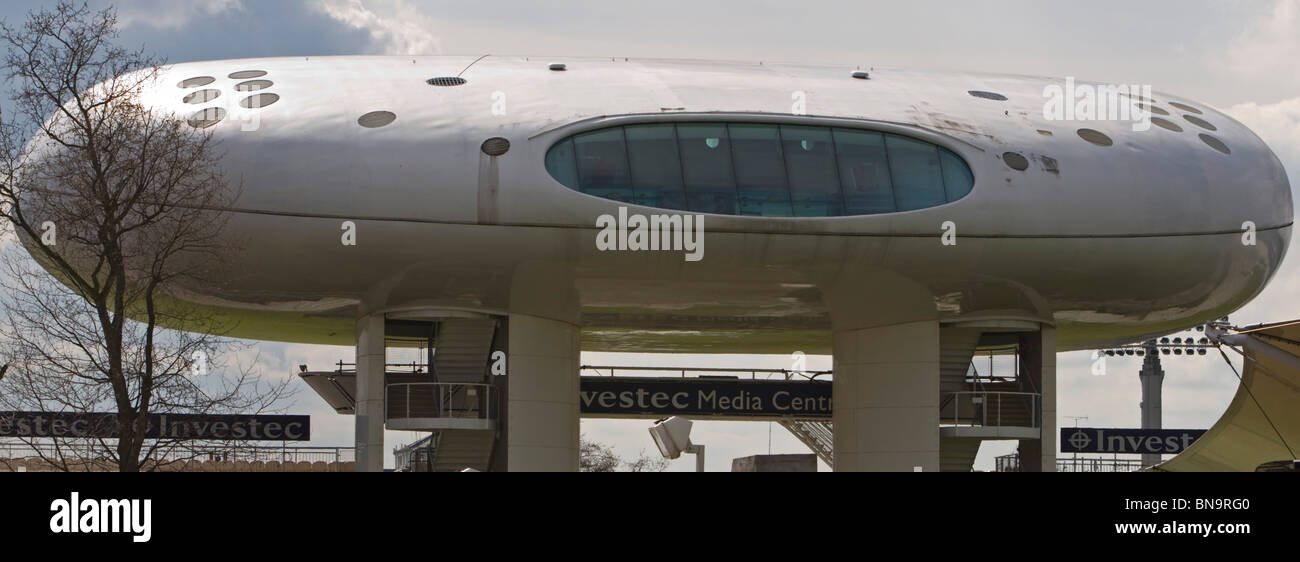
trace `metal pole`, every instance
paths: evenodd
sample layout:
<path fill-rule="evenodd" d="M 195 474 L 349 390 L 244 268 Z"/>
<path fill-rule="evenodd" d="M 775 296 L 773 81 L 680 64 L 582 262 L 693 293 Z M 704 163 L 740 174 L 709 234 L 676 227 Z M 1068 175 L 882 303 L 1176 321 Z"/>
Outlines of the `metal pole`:
<path fill-rule="evenodd" d="M 686 452 L 694 454 L 696 457 L 696 472 L 705 472 L 705 446 L 692 444 L 688 446 Z"/>

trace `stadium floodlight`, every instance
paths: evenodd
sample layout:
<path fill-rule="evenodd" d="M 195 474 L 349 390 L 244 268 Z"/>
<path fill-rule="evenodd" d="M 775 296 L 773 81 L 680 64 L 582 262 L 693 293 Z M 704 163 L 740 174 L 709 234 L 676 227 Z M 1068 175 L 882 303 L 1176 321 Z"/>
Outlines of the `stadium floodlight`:
<path fill-rule="evenodd" d="M 667 459 L 678 459 L 682 453 L 696 454 L 696 472 L 704 472 L 704 446 L 692 444 L 689 437 L 692 425 L 690 420 L 675 416 L 657 421 L 649 430 L 650 433 L 662 455 Z"/>

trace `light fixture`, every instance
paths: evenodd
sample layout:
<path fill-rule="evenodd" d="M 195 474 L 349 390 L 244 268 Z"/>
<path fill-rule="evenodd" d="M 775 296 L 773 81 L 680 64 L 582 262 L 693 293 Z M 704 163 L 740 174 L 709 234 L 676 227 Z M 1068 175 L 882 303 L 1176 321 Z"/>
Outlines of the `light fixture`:
<path fill-rule="evenodd" d="M 651 435 L 664 458 L 671 460 L 679 458 L 682 453 L 696 454 L 696 472 L 704 472 L 704 459 L 705 447 L 701 445 L 691 444 L 689 436 L 692 425 L 690 420 L 675 416 L 657 421 L 649 430 Z"/>

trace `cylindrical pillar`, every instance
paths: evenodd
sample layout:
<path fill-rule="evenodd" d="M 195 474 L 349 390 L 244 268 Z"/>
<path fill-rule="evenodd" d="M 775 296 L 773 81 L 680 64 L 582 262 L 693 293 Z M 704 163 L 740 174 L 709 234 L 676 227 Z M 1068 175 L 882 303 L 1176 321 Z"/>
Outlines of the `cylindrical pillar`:
<path fill-rule="evenodd" d="M 386 417 L 385 406 L 385 330 L 384 315 L 366 315 L 358 320 L 356 334 L 356 387 L 355 432 L 356 472 L 382 472 L 384 468 L 384 432 Z"/>
<path fill-rule="evenodd" d="M 508 437 L 507 466 L 510 471 L 578 471 L 579 461 L 579 327 L 573 324 L 534 316 L 511 314 L 509 318 L 508 364 Z"/>
<path fill-rule="evenodd" d="M 939 385 L 940 363 L 939 324 L 935 321 L 920 321 L 870 328 L 835 331 L 833 340 L 834 466 L 835 471 L 916 471 L 938 471 L 940 464 L 939 415 Z"/>
<path fill-rule="evenodd" d="M 1054 327 L 1042 325 L 1039 331 L 1023 334 L 1020 339 L 1020 376 L 1026 377 L 1032 389 L 1039 393 L 1038 406 L 1040 413 L 1041 439 L 1022 439 L 1019 443 L 1019 454 L 1022 472 L 1055 472 L 1058 447 L 1056 415 L 1056 336 Z"/>

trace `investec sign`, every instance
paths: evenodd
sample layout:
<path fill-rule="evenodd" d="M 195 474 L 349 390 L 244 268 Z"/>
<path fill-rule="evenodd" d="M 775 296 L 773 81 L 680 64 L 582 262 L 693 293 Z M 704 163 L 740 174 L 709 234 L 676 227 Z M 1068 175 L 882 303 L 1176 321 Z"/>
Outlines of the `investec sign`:
<path fill-rule="evenodd" d="M 151 414 L 145 437 L 151 439 L 169 439 L 287 441 L 310 440 L 310 417 L 305 415 L 207 415 L 185 414 Z M 65 438 L 114 438 L 117 434 L 117 413 L 4 412 L 0 412 L 0 437 Z"/>
<path fill-rule="evenodd" d="M 1060 448 L 1062 453 L 1088 452 L 1095 453 L 1175 454 L 1181 452 L 1207 431 L 1205 430 L 1177 429 L 1161 430 L 1103 428 L 1061 428 L 1060 433 Z"/>
<path fill-rule="evenodd" d="M 831 419 L 831 382 L 708 378 L 594 377 L 581 377 L 580 407 L 582 414 L 589 417 L 660 417 L 674 415 L 709 416 L 748 418 L 767 418 L 786 417 Z"/>

